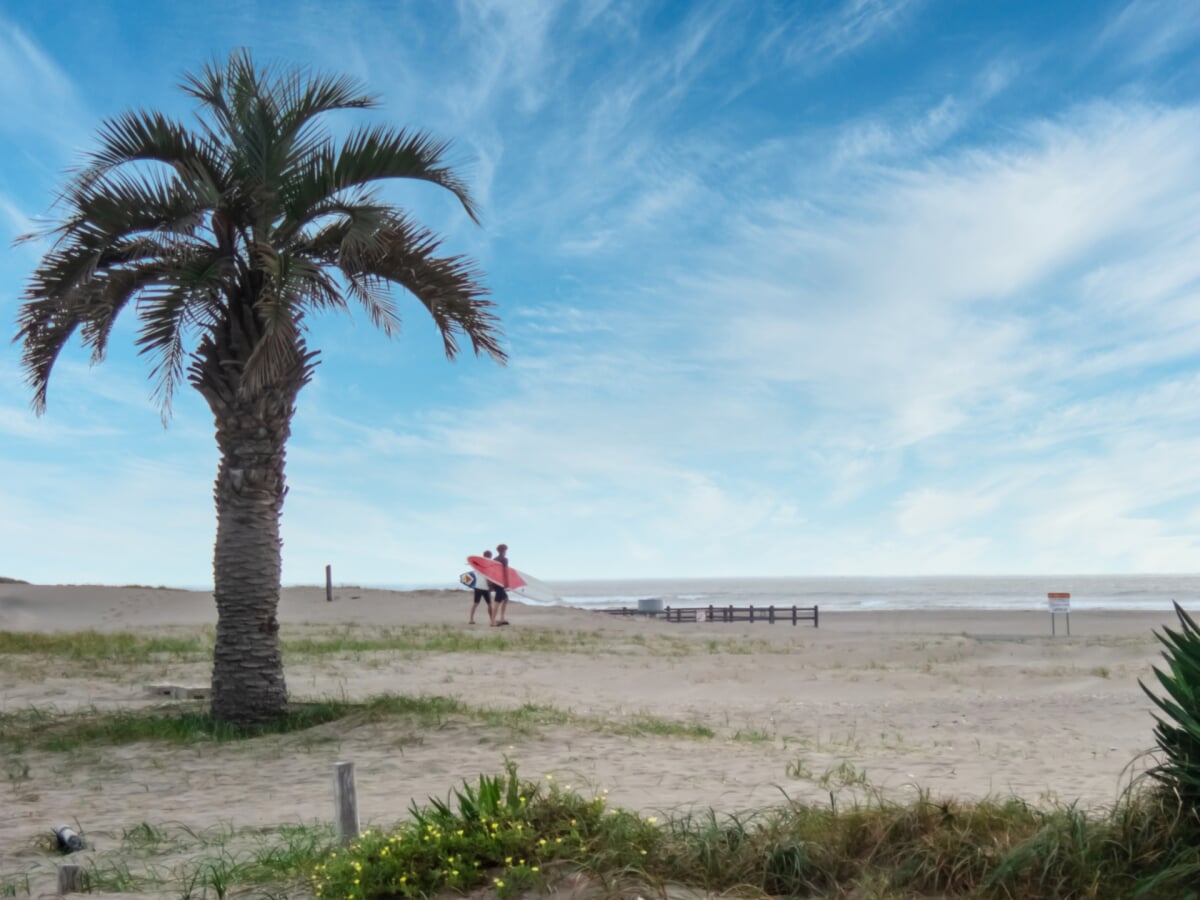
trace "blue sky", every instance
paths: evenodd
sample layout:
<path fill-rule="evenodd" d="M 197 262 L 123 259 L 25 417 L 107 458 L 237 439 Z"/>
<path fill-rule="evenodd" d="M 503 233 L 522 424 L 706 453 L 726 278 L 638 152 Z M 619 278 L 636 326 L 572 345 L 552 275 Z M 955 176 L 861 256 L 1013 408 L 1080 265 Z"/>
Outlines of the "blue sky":
<path fill-rule="evenodd" d="M 49 210 L 56 186 L 105 118 L 135 106 L 191 116 L 179 76 L 244 45 L 260 59 L 355 75 L 383 100 L 366 118 L 427 129 L 455 141 L 456 157 L 482 204 L 483 228 L 428 186 L 394 186 L 388 194 L 482 264 L 505 327 L 508 367 L 470 357 L 448 364 L 421 306 L 402 300 L 405 330 L 389 342 L 361 316 L 326 316 L 311 323 L 324 362 L 300 398 L 288 459 L 284 582 L 320 582 L 327 562 L 343 583 L 452 584 L 466 555 L 505 540 L 514 563 L 547 580 L 599 577 L 1197 572 L 1200 568 L 1200 3 L 1190 0 L 977 3 L 964 0 L 851 0 L 664 3 L 636 0 L 293 3 L 0 0 L 0 234 L 4 247 Z M 187 388 L 164 431 L 129 319 L 116 328 L 108 361 L 92 369 L 78 348 L 59 360 L 44 417 L 32 415 L 15 345 L 0 346 L 0 574 L 40 581 L 209 585 L 215 518 L 210 497 L 217 459 L 208 407 Z M 10 329 L 39 245 L 0 249 L 0 302 Z"/>

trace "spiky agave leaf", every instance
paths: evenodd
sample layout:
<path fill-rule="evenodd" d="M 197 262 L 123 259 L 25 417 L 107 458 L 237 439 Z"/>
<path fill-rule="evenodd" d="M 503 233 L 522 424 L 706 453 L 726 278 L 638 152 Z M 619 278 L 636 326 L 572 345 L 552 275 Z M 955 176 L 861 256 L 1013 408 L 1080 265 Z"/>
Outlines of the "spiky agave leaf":
<path fill-rule="evenodd" d="M 1176 601 L 1174 606 L 1180 625 L 1179 631 L 1164 626 L 1162 635 L 1156 632 L 1155 636 L 1164 647 L 1163 656 L 1167 664 L 1166 671 L 1155 666 L 1154 673 L 1165 694 L 1160 695 L 1153 692 L 1139 679 L 1139 684 L 1158 709 L 1154 734 L 1163 759 L 1148 774 L 1178 794 L 1185 802 L 1194 807 L 1200 807 L 1200 627 Z"/>

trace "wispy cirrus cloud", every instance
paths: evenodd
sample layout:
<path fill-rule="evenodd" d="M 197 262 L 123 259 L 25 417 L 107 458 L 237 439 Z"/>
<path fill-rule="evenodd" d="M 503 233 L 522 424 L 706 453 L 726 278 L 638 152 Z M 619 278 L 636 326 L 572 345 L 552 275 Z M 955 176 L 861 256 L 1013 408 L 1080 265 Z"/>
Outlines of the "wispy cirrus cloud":
<path fill-rule="evenodd" d="M 0 120 L 0 129 L 10 133 L 17 131 L 24 135 L 35 133 L 41 140 L 51 142 L 61 151 L 71 150 L 80 134 L 80 123 L 84 120 L 81 99 L 72 80 L 55 60 L 18 26 L 0 17 L 0 101 L 6 113 Z"/>
<path fill-rule="evenodd" d="M 1151 64 L 1193 47 L 1200 37 L 1200 7 L 1193 3 L 1170 0 L 1132 0 L 1106 25 L 1096 42 L 1097 49 L 1110 50 L 1124 58 L 1129 65 L 1140 66 Z"/>
<path fill-rule="evenodd" d="M 786 40 L 784 57 L 787 65 L 800 65 L 812 69 L 819 68 L 886 36 L 897 34 L 923 4 L 924 0 L 842 0 L 833 11 L 810 17 L 807 12 L 810 7 L 798 7 L 789 36 Z"/>

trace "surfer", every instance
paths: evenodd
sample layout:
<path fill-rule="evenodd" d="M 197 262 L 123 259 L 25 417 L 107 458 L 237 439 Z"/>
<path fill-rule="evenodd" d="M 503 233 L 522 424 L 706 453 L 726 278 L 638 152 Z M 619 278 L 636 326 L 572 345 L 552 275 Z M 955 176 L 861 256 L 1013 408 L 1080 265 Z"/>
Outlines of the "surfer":
<path fill-rule="evenodd" d="M 504 584 L 498 584 L 489 580 L 489 586 L 495 594 L 495 614 L 493 624 L 502 626 L 509 624 L 506 618 L 508 599 L 507 591 L 505 586 L 509 583 L 507 548 L 506 544 L 501 543 L 497 545 L 496 561 L 501 564 Z"/>
<path fill-rule="evenodd" d="M 480 586 L 477 580 L 474 590 L 474 598 L 469 619 L 469 624 L 475 624 L 475 617 L 478 606 L 482 600 L 486 602 L 490 625 L 496 625 L 496 617 L 493 605 L 491 591 Z M 493 554 L 488 550 L 483 553 L 484 557 L 490 559 Z M 492 583 L 489 580 L 487 583 L 490 587 Z"/>

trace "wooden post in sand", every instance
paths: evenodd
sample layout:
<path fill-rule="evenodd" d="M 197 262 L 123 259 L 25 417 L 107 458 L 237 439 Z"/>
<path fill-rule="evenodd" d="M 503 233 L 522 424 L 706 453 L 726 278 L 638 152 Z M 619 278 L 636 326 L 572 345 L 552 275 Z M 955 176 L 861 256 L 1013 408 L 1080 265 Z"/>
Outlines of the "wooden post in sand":
<path fill-rule="evenodd" d="M 326 596 L 327 602 L 332 602 L 333 598 L 332 589 L 331 565 L 326 565 L 325 569 L 326 583 Z"/>
<path fill-rule="evenodd" d="M 78 893 L 83 891 L 83 869 L 77 865 L 60 865 L 58 869 L 58 895 L 65 895 L 71 893 Z"/>
<path fill-rule="evenodd" d="M 360 833 L 354 774 L 354 764 L 350 762 L 339 762 L 334 764 L 334 792 L 336 827 L 338 838 L 342 844 L 348 844 L 357 838 Z"/>

